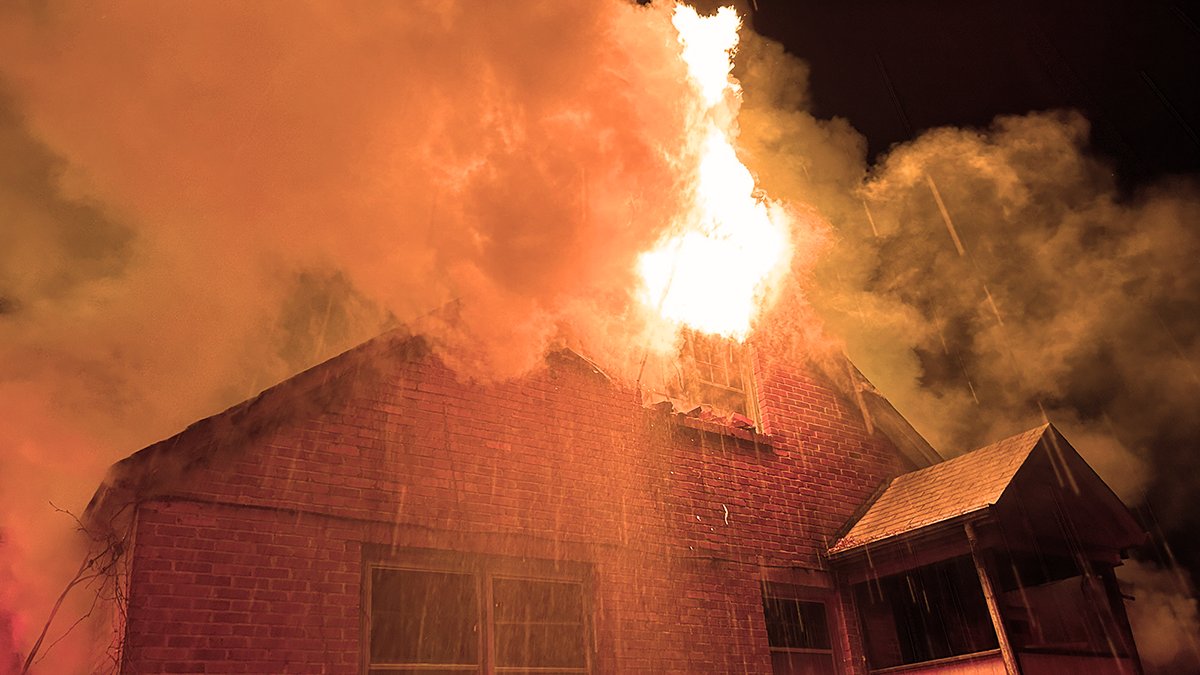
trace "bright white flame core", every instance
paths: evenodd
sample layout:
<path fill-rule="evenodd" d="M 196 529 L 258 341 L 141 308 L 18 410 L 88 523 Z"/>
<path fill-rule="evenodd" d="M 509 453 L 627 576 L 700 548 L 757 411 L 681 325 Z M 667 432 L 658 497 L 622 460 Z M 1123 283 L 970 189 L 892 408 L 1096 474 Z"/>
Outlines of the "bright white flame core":
<path fill-rule="evenodd" d="M 740 338 L 748 331 L 765 281 L 791 257 L 782 208 L 754 196 L 754 177 L 739 161 L 730 140 L 734 130 L 719 127 L 718 120 L 734 121 L 740 91 L 729 75 L 740 22 L 733 8 L 721 8 L 715 16 L 702 18 L 691 7 L 678 6 L 673 17 L 689 72 L 700 86 L 707 108 L 695 133 L 702 157 L 696 182 L 697 210 L 683 219 L 684 229 L 641 257 L 639 266 L 648 291 L 644 300 L 669 320 L 679 321 L 702 331 Z"/>
<path fill-rule="evenodd" d="M 737 32 L 741 23 L 740 18 L 732 7 L 722 7 L 712 17 L 702 17 L 692 8 L 685 5 L 677 5 L 671 21 L 679 33 L 679 42 L 684 46 L 682 58 L 688 65 L 690 75 L 699 83 L 709 108 L 715 105 L 723 98 L 725 89 L 731 85 L 729 76 L 732 70 L 731 56 L 738 42 Z"/>

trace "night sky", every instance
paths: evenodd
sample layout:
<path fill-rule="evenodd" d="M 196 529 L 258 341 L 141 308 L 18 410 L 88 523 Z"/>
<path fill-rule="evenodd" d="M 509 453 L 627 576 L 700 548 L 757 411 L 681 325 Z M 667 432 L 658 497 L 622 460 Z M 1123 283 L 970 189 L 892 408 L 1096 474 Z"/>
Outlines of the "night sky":
<path fill-rule="evenodd" d="M 986 127 L 996 115 L 1062 108 L 1082 110 L 1092 124 L 1092 148 L 1113 162 L 1125 185 L 1142 183 L 1166 174 L 1200 172 L 1200 32 L 1196 4 L 1151 0 L 984 0 L 979 2 L 850 0 L 758 0 L 752 26 L 760 34 L 782 42 L 790 52 L 811 63 L 811 84 L 817 117 L 843 116 L 868 139 L 871 158 L 925 129 L 947 125 Z"/>

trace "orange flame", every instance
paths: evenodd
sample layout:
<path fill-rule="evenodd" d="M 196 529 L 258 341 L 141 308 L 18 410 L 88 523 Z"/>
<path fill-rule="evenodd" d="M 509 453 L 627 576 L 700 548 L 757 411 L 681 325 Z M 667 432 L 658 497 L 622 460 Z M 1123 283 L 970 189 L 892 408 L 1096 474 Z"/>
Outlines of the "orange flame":
<path fill-rule="evenodd" d="M 740 88 L 730 75 L 740 19 L 731 7 L 723 7 L 712 17 L 701 17 L 691 7 L 677 6 L 672 20 L 683 46 L 682 56 L 704 102 L 703 115 L 698 115 L 692 134 L 702 156 L 695 182 L 695 208 L 679 220 L 673 234 L 639 259 L 640 270 L 646 285 L 643 299 L 666 318 L 706 332 L 741 338 L 746 334 L 771 276 L 786 268 L 791 252 L 783 208 L 755 192 L 754 178 L 737 157 L 731 141 L 736 135 L 736 116 L 740 101 Z"/>

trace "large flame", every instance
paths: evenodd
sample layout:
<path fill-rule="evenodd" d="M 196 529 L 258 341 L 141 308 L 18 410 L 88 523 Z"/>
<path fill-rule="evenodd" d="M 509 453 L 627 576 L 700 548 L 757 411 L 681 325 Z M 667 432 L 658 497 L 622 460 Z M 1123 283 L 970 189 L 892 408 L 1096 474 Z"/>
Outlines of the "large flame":
<path fill-rule="evenodd" d="M 741 338 L 747 333 L 763 294 L 765 284 L 772 274 L 785 267 L 791 255 L 783 209 L 755 193 L 754 178 L 737 157 L 732 144 L 741 90 L 730 75 L 740 20 L 733 8 L 723 7 L 714 16 L 702 17 L 692 8 L 679 5 L 672 18 L 683 47 L 682 56 L 704 100 L 704 112 L 698 117 L 693 135 L 700 147 L 701 160 L 694 186 L 696 193 L 695 210 L 681 218 L 672 235 L 640 258 L 640 268 L 647 290 L 644 299 L 667 318 L 706 332 Z"/>

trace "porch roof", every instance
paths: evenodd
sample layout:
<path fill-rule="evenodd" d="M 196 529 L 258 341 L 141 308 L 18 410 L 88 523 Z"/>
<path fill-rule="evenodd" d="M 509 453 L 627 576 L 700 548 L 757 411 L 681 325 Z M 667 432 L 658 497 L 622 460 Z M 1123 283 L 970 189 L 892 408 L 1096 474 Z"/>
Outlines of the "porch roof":
<path fill-rule="evenodd" d="M 895 478 L 879 497 L 828 551 L 829 556 L 838 556 L 867 545 L 907 534 L 996 506 L 1009 494 L 1022 493 L 1027 506 L 1052 508 L 1052 504 L 1039 497 L 1049 483 L 1057 483 L 1070 497 L 1068 507 L 1073 514 L 1098 516 L 1107 521 L 1091 538 L 1121 549 L 1139 542 L 1144 534 L 1121 502 L 1050 424 L 1046 424 L 964 455 Z M 1033 453 L 1041 445 L 1042 452 Z"/>

